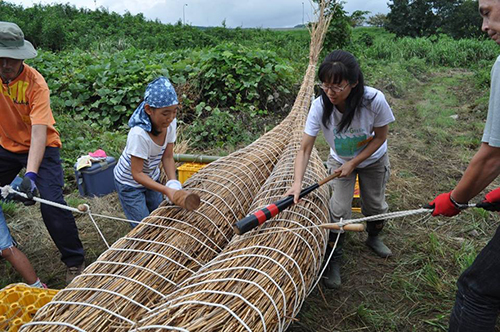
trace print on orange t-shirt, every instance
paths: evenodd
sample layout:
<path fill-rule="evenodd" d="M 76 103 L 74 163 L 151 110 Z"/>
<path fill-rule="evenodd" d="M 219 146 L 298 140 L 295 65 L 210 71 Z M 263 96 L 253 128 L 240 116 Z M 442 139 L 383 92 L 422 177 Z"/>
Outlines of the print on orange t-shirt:
<path fill-rule="evenodd" d="M 44 79 L 40 73 L 28 65 L 24 64 L 24 68 L 21 74 L 13 81 L 8 84 L 1 84 L 0 99 L 0 145 L 7 150 L 16 153 L 23 153 L 28 152 L 31 144 L 31 125 L 47 125 L 47 137 L 46 146 L 55 147 L 61 147 L 60 135 L 54 127 L 55 121 L 50 106 L 50 94 L 49 89 Z"/>

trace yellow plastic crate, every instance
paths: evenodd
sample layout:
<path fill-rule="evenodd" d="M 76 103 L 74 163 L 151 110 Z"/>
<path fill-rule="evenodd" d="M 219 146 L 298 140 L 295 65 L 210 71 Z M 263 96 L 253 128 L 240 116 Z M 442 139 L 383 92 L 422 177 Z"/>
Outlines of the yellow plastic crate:
<path fill-rule="evenodd" d="M 25 284 L 12 284 L 0 290 L 0 331 L 17 332 L 22 325 L 31 321 L 37 310 L 49 302 L 56 294 L 59 290 L 49 289 L 32 288 Z"/>
<path fill-rule="evenodd" d="M 360 199 L 359 180 L 357 175 L 355 185 L 353 198 L 352 207 L 352 212 L 362 213 L 361 212 L 361 204 Z"/>
<path fill-rule="evenodd" d="M 190 177 L 197 172 L 202 168 L 206 166 L 208 164 L 202 163 L 186 162 L 177 168 L 178 174 L 178 179 L 181 183 L 182 184 Z"/>

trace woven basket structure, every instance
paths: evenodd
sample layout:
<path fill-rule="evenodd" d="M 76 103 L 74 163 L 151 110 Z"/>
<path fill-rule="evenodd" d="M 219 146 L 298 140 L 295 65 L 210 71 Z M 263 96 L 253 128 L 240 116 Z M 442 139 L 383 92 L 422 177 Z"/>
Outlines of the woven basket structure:
<path fill-rule="evenodd" d="M 318 275 L 326 248 L 327 232 L 317 226 L 328 221 L 328 187 L 323 186 L 302 199 L 300 203 L 284 211 L 258 229 L 241 236 L 235 237 L 217 257 L 179 285 L 180 289 L 169 295 L 167 300 L 141 321 L 134 331 L 146 330 L 157 331 L 176 328 L 180 331 L 284 331 L 298 312 L 304 300 L 311 290 Z M 293 181 L 293 162 L 299 145 L 298 140 L 289 144 L 273 172 L 262 188 L 249 211 L 256 211 L 280 198 Z M 318 155 L 314 152 L 304 178 L 305 185 L 312 185 L 326 176 L 326 171 Z"/>
<path fill-rule="evenodd" d="M 189 326 L 188 331 L 229 331 L 228 327 L 219 325 L 219 319 L 236 331 L 283 331 L 297 312 L 317 276 L 326 244 L 326 232 L 315 226 L 327 222 L 327 189 L 321 188 L 259 230 L 240 237 L 234 235 L 233 224 L 247 214 L 281 197 L 291 184 L 293 177 L 293 160 L 299 146 L 306 115 L 312 98 L 317 59 L 329 20 L 324 15 L 324 2 L 321 7 L 318 23 L 312 28 L 310 62 L 298 95 L 291 112 L 280 124 L 250 145 L 208 165 L 186 181 L 184 187 L 200 196 L 201 204 L 197 211 L 186 211 L 165 202 L 124 237 L 117 241 L 36 314 L 32 322 L 23 326 L 20 331 L 123 331 L 149 329 L 158 324 L 179 324 Z M 223 312 L 180 303 L 197 288 L 201 295 L 208 289 L 220 293 L 218 297 L 209 296 L 210 303 L 239 302 L 240 306 L 248 305 L 247 298 L 272 299 L 265 304 L 254 304 L 236 315 L 243 321 L 222 318 Z M 223 283 L 208 282 L 216 276 L 209 271 L 234 267 L 241 272 L 235 274 L 221 272 L 220 278 L 246 279 L 240 273 L 249 274 L 239 266 L 255 266 L 269 275 L 268 279 L 256 271 L 248 275 L 246 286 L 238 281 Z M 313 153 L 304 182 L 312 184 L 325 176 L 325 170 L 317 154 Z M 239 288 L 243 295 L 224 298 L 221 293 L 232 292 Z M 186 320 L 169 322 L 183 312 Z M 215 318 L 206 321 L 202 316 Z M 175 327 L 165 329 L 179 330 Z M 248 310 L 255 307 L 259 310 Z"/>

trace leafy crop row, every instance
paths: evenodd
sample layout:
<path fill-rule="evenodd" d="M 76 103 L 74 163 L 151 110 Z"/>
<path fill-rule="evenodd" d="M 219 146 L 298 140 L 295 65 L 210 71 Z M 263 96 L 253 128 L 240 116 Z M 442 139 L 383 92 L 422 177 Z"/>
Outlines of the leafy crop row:
<path fill-rule="evenodd" d="M 184 107 L 178 118 L 191 125 L 189 129 L 195 134 L 193 140 L 201 144 L 208 141 L 219 142 L 231 141 L 236 144 L 241 137 L 241 130 L 233 127 L 234 117 L 247 120 L 259 115 L 270 113 L 281 113 L 283 105 L 292 101 L 300 78 L 295 75 L 296 71 L 274 52 L 230 44 L 223 44 L 213 48 L 208 48 L 197 51 L 187 51 L 164 53 L 133 49 L 132 48 L 119 52 L 86 52 L 77 50 L 69 52 L 40 52 L 39 56 L 29 62 L 41 72 L 51 89 L 53 109 L 59 113 L 77 116 L 84 121 L 98 122 L 99 126 L 113 130 L 124 125 L 141 100 L 147 83 L 161 75 L 169 77 L 176 86 Z M 254 133 L 263 130 L 262 126 L 255 123 Z"/>

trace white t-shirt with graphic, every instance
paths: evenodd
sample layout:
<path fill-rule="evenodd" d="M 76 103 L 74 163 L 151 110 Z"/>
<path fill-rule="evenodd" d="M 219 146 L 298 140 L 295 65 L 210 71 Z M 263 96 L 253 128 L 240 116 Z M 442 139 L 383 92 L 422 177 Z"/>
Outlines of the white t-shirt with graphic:
<path fill-rule="evenodd" d="M 322 123 L 323 107 L 322 97 L 316 98 L 313 102 L 310 109 L 306 123 L 304 132 L 308 135 L 316 137 L 320 129 L 323 131 L 324 136 L 330 147 L 330 152 L 333 158 L 342 164 L 356 157 L 366 146 L 374 136 L 373 127 L 382 127 L 396 120 L 395 119 L 391 109 L 386 100 L 384 94 L 380 91 L 371 87 L 365 86 L 365 93 L 361 107 L 353 118 L 350 126 L 346 128 L 341 132 L 337 132 L 337 128 L 342 118 L 342 113 L 337 110 L 334 105 L 330 123 L 328 127 L 324 127 Z M 387 140 L 373 154 L 358 165 L 358 168 L 366 167 L 381 158 L 387 152 Z"/>
<path fill-rule="evenodd" d="M 114 169 L 114 175 L 116 180 L 123 184 L 138 188 L 143 186 L 133 179 L 131 169 L 131 156 L 133 156 L 144 160 L 143 167 L 143 173 L 147 175 L 154 180 L 157 181 L 160 175 L 160 170 L 159 166 L 164 152 L 168 143 L 174 143 L 176 139 L 176 119 L 174 119 L 168 128 L 166 138 L 164 144 L 160 146 L 156 144 L 145 130 L 137 126 L 130 129 L 127 139 L 127 143 L 125 148 L 121 155 L 117 164 Z"/>

